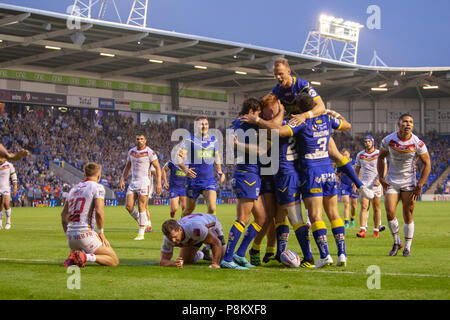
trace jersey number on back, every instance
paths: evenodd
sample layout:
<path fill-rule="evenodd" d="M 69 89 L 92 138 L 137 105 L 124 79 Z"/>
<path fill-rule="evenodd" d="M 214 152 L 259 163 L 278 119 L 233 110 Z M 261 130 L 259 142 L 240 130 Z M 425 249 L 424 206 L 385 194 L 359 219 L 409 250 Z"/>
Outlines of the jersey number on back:
<path fill-rule="evenodd" d="M 80 220 L 80 215 L 83 211 L 85 205 L 86 199 L 84 198 L 78 198 L 70 200 L 69 205 L 69 212 L 71 212 L 70 216 L 69 217 L 69 221 L 74 222 L 79 222 Z"/>

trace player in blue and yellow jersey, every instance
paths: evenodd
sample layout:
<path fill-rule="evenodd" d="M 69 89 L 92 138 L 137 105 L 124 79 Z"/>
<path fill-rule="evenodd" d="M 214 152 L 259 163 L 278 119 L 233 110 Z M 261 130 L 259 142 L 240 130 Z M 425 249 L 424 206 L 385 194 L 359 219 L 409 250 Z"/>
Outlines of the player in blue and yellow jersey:
<path fill-rule="evenodd" d="M 182 169 L 177 166 L 173 160 L 169 160 L 163 167 L 162 172 L 163 187 L 169 191 L 170 205 L 170 217 L 174 218 L 180 204 L 183 212 L 186 206 L 186 184 L 187 180 L 186 173 Z M 167 180 L 167 172 L 170 172 L 170 178 L 169 183 Z"/>
<path fill-rule="evenodd" d="M 340 192 L 343 205 L 344 218 L 345 228 L 352 227 L 354 226 L 354 221 L 356 214 L 356 210 L 358 194 L 357 195 L 356 187 L 349 177 L 338 167 L 336 171 L 339 181 Z M 343 148 L 342 154 L 349 159 L 351 164 L 354 166 L 355 162 L 350 156 L 349 150 Z"/>
<path fill-rule="evenodd" d="M 216 182 L 214 172 L 214 167 L 219 175 L 219 182 L 222 184 L 226 178 L 221 168 L 221 162 L 217 137 L 208 135 L 209 123 L 207 117 L 200 117 L 195 120 L 194 127 L 195 133 L 183 141 L 180 154 L 175 163 L 186 173 L 187 177 L 186 192 L 187 196 L 186 207 L 182 215 L 184 216 L 188 215 L 194 211 L 198 197 L 202 194 L 205 199 L 208 213 L 212 214 L 216 214 L 216 202 L 217 198 L 216 187 Z"/>
<path fill-rule="evenodd" d="M 272 90 L 272 93 L 276 95 L 284 106 L 288 114 L 291 114 L 293 109 L 297 113 L 297 108 L 294 103 L 297 96 L 304 93 L 309 95 L 313 100 L 313 106 L 309 111 L 294 115 L 291 124 L 298 125 L 306 120 L 326 113 L 326 109 L 323 100 L 315 89 L 311 86 L 309 82 L 303 79 L 293 76 L 287 59 L 282 58 L 275 61 L 273 71 L 278 83 Z M 375 194 L 370 190 L 361 182 L 349 160 L 340 153 L 335 144 L 333 138 L 330 138 L 328 147 L 330 157 L 342 171 L 346 173 L 356 186 L 367 198 L 372 199 Z"/>
<path fill-rule="evenodd" d="M 282 252 L 286 250 L 289 233 L 289 226 L 286 221 L 286 216 L 294 230 L 294 231 L 304 256 L 301 266 L 310 268 L 314 267 L 314 260 L 310 248 L 308 227 L 302 215 L 299 186 L 300 182 L 296 166 L 297 157 L 296 140 L 293 136 L 279 137 L 278 158 L 279 168 L 274 174 L 275 192 L 279 207 L 275 219 L 275 224 L 277 243 L 276 259 L 278 260 Z M 262 100 L 263 108 L 269 107 L 275 105 L 283 111 L 280 102 L 274 94 L 268 94 Z M 282 121 L 281 125 L 287 125 L 288 119 Z M 260 127 L 267 129 L 261 121 Z M 247 120 L 251 117 L 243 117 Z"/>
<path fill-rule="evenodd" d="M 248 114 L 259 114 L 261 109 L 261 105 L 259 100 L 255 98 L 248 98 L 243 102 L 242 109 L 238 118 L 233 121 L 231 128 L 233 129 L 234 141 L 237 151 L 236 167 L 233 176 L 232 185 L 237 198 L 236 215 L 236 219 L 230 230 L 225 254 L 220 266 L 224 268 L 245 269 L 255 266 L 248 262 L 245 256 L 249 245 L 260 231 L 266 220 L 266 215 L 260 194 L 261 183 L 259 175 L 260 171 L 258 160 L 260 154 L 264 154 L 267 150 L 267 142 L 258 141 L 258 127 L 242 121 L 241 116 Z M 249 224 L 251 213 L 254 217 L 254 221 L 248 227 L 240 245 L 235 254 L 235 249 L 245 228 Z"/>
<path fill-rule="evenodd" d="M 316 264 L 317 268 L 334 263 L 328 251 L 327 234 L 326 226 L 322 218 L 322 208 L 324 208 L 332 226 L 332 231 L 334 235 L 338 249 L 338 265 L 342 266 L 346 265 L 345 238 L 345 232 L 344 223 L 339 215 L 337 204 L 337 193 L 338 193 L 336 176 L 328 152 L 328 144 L 332 129 L 345 131 L 350 129 L 351 125 L 342 117 L 337 119 L 327 114 L 310 119 L 297 126 L 289 124 L 279 128 L 279 138 L 295 136 L 296 140 L 299 159 L 297 168 L 300 179 L 300 188 L 311 223 L 312 232 L 320 253 L 320 258 Z M 295 102 L 299 112 L 309 112 L 314 105 L 313 98 L 308 94 L 304 93 L 296 97 Z M 266 122 L 256 119 L 260 126 L 264 126 Z"/>

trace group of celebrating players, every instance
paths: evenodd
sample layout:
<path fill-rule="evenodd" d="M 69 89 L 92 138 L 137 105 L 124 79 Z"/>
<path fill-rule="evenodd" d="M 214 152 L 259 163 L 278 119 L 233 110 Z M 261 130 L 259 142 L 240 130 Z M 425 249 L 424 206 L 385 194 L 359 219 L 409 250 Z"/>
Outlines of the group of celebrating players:
<path fill-rule="evenodd" d="M 336 266 L 346 266 L 345 229 L 353 223 L 354 214 L 349 218 L 350 197 L 358 190 L 361 204 L 359 237 L 366 237 L 368 204 L 371 200 L 374 208 L 374 236 L 384 229 L 381 223 L 380 199 L 384 191 L 388 226 L 395 242 L 389 254 L 394 257 L 403 246 L 399 234 L 399 223 L 396 217 L 397 204 L 402 199 L 405 243 L 402 256 L 410 256 L 414 229 L 413 211 L 415 202 L 420 195 L 431 169 L 430 157 L 423 142 L 413 134 L 414 122 L 411 115 L 405 114 L 399 118 L 397 131 L 384 138 L 378 151 L 371 135 L 364 138 L 365 150 L 361 151 L 353 162 L 348 151 L 339 152 L 331 136 L 332 130 L 347 131 L 352 126 L 343 116 L 332 110 L 327 110 L 320 96 L 308 82 L 292 75 L 287 59 L 280 59 L 274 62 L 274 75 L 278 83 L 269 94 L 260 99 L 248 98 L 243 102 L 241 111 L 230 127 L 231 133 L 227 140 L 237 153 L 232 185 L 237 198 L 236 219 L 230 229 L 226 241 L 221 223 L 216 215 L 216 173 L 221 184 L 226 179 L 221 167 L 220 144 L 216 137 L 208 134 L 209 122 L 204 116 L 195 120 L 194 133 L 185 138 L 169 162 L 161 169 L 155 152 L 146 145 L 146 137 L 136 133 L 136 146 L 130 150 L 120 183 L 122 189 L 131 170 L 132 177 L 126 194 L 126 208 L 139 225 L 137 240 L 143 240 L 145 231 L 151 231 L 148 201 L 154 184 L 159 196 L 163 187 L 170 190 L 171 218 L 161 225 L 164 235 L 159 265 L 180 267 L 201 259 L 211 260 L 210 268 L 229 268 L 242 270 L 261 265 L 260 251 L 263 238 L 267 236 L 267 247 L 262 261 L 278 260 L 287 247 L 290 225 L 293 229 L 303 255 L 300 266 L 304 268 L 319 268 L 333 264 L 327 241 L 327 228 L 322 216 L 322 209 L 326 213 L 337 248 Z M 84 167 L 86 179 L 71 189 L 61 215 L 71 252 L 64 264 L 84 267 L 86 262 L 96 262 L 103 265 L 118 266 L 119 260 L 103 233 L 105 188 L 99 184 L 101 166 L 92 162 Z M 341 182 L 344 205 L 344 221 L 338 210 L 338 181 L 334 161 Z M 208 213 L 193 213 L 200 194 L 204 197 Z M 319 259 L 314 259 L 310 243 L 310 230 L 319 252 Z M 18 160 L 0 148 L 0 167 L 6 159 Z M 416 164 L 418 158 L 423 162 L 420 180 L 416 182 Z M 182 218 L 177 221 L 173 219 L 180 203 L 182 208 Z M 180 247 L 178 258 L 172 261 L 174 246 Z M 1 188 L 3 205 L 6 194 Z M 301 200 L 306 210 L 306 216 L 302 211 Z M 245 258 L 248 250 L 250 262 Z M 170 182 L 166 177 L 170 171 Z"/>

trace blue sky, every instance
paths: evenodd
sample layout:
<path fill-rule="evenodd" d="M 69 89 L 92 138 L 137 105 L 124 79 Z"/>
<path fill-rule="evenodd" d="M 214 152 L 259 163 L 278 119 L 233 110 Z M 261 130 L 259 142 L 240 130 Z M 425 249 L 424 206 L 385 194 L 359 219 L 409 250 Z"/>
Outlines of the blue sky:
<path fill-rule="evenodd" d="M 317 24 L 319 15 L 323 13 L 358 22 L 364 25 L 360 35 L 358 63 L 367 65 L 371 61 L 374 49 L 388 66 L 400 67 L 437 66 L 450 66 L 450 0 L 431 0 L 427 1 L 409 0 L 324 0 L 320 1 L 288 0 L 272 1 L 258 0 L 149 0 L 149 10 L 147 20 L 148 27 L 202 36 L 297 52 L 301 51 L 309 30 Z M 22 6 L 64 13 L 67 7 L 75 2 L 72 0 L 5 0 L 1 2 Z M 380 9 L 381 29 L 368 29 L 366 23 L 371 14 L 366 13 L 369 5 L 377 5 Z M 126 20 L 133 0 L 116 0 L 122 19 Z M 106 19 L 117 21 L 112 4 L 108 9 Z"/>

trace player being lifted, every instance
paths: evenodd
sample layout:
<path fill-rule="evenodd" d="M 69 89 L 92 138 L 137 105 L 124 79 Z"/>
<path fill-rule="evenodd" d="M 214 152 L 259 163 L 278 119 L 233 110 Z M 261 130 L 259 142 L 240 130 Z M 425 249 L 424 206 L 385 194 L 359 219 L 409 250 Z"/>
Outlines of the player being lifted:
<path fill-rule="evenodd" d="M 173 266 L 182 268 L 184 264 L 189 264 L 197 261 L 203 259 L 203 252 L 198 250 L 203 243 L 209 245 L 212 250 L 212 260 L 210 268 L 220 268 L 220 263 L 225 251 L 225 242 L 221 223 L 214 214 L 193 213 L 182 218 L 177 221 L 172 219 L 165 221 L 162 225 L 162 231 L 164 235 L 163 243 L 161 248 L 160 263 L 161 266 Z M 173 255 L 173 249 L 175 246 L 180 247 L 178 258 L 174 261 L 171 260 Z"/>
<path fill-rule="evenodd" d="M 378 178 L 377 165 L 377 161 L 379 153 L 379 150 L 374 147 L 374 138 L 370 135 L 366 135 L 364 138 L 364 143 L 365 149 L 357 154 L 356 161 L 356 172 L 361 179 L 361 181 L 373 191 L 374 195 L 372 202 L 374 227 L 373 237 L 378 238 L 379 236 L 379 232 L 384 230 L 386 228 L 381 225 L 381 210 L 380 206 L 383 190 Z M 360 232 L 356 235 L 365 239 L 367 227 L 368 213 L 370 204 L 370 200 L 361 195 L 360 200 L 361 207 L 360 216 Z M 385 161 L 385 173 L 387 169 L 387 165 Z"/>
<path fill-rule="evenodd" d="M 162 172 L 163 187 L 169 191 L 170 197 L 170 217 L 174 218 L 180 204 L 183 212 L 186 206 L 186 173 L 180 168 L 176 164 L 173 160 L 169 160 L 163 167 Z M 167 172 L 170 172 L 170 179 L 168 183 L 167 176 Z"/>
<path fill-rule="evenodd" d="M 131 170 L 132 177 L 126 195 L 126 208 L 130 215 L 139 223 L 139 229 L 137 237 L 133 240 L 143 240 L 145 231 L 148 224 L 147 209 L 148 200 L 150 195 L 151 184 L 150 175 L 151 166 L 154 166 L 156 173 L 156 194 L 159 196 L 162 190 L 161 183 L 161 170 L 156 153 L 146 145 L 146 139 L 143 133 L 137 133 L 135 142 L 136 146 L 129 150 L 125 167 L 120 180 L 120 189 L 124 190 L 125 184 L 125 180 L 128 176 Z M 135 206 L 136 200 L 138 203 L 138 210 L 136 210 Z"/>
<path fill-rule="evenodd" d="M 6 219 L 5 229 L 7 230 L 11 228 L 11 190 L 10 179 L 13 184 L 12 196 L 16 196 L 17 192 L 17 175 L 14 167 L 11 163 L 7 161 L 5 156 L 0 156 L 0 229 L 4 228 L 2 227 L 3 212 L 3 208 L 5 209 Z"/>
<path fill-rule="evenodd" d="M 413 134 L 414 122 L 413 117 L 409 114 L 402 114 L 399 119 L 397 131 L 387 136 L 382 140 L 377 163 L 378 178 L 385 191 L 385 207 L 388 221 L 388 225 L 394 239 L 394 244 L 392 249 L 389 253 L 390 256 L 395 256 L 402 247 L 402 245 L 399 234 L 399 223 L 396 217 L 396 209 L 399 201 L 401 200 L 403 205 L 403 214 L 404 224 L 403 228 L 405 240 L 405 246 L 403 252 L 403 256 L 407 257 L 411 255 L 411 246 L 414 233 L 414 225 L 413 212 L 416 201 L 421 194 L 422 189 L 426 182 L 431 169 L 431 163 L 429 154 L 426 145 L 417 136 Z M 423 168 L 420 174 L 420 178 L 418 182 L 416 180 L 416 161 L 418 157 L 423 164 Z M 385 158 L 388 157 L 389 165 L 385 178 Z"/>
<path fill-rule="evenodd" d="M 259 100 L 255 98 L 248 98 L 243 102 L 241 111 L 238 118 L 233 120 L 231 128 L 234 130 L 234 142 L 237 148 L 237 155 L 236 166 L 233 175 L 232 186 L 237 198 L 236 213 L 236 219 L 230 230 L 226 249 L 224 257 L 221 263 L 221 267 L 226 268 L 230 268 L 242 270 L 255 266 L 248 262 L 245 256 L 249 245 L 260 231 L 266 220 L 266 215 L 260 194 L 261 182 L 260 180 L 258 160 L 259 156 L 267 152 L 267 142 L 258 137 L 258 126 L 241 121 L 241 117 L 245 115 L 259 114 L 261 110 L 261 104 Z M 251 214 L 254 216 L 254 221 L 248 227 L 240 245 L 235 253 L 235 249 L 245 229 L 249 223 Z"/>
<path fill-rule="evenodd" d="M 63 229 L 66 235 L 71 252 L 68 258 L 64 263 L 65 268 L 71 265 L 76 265 L 80 267 L 85 267 L 86 262 L 95 262 L 101 265 L 110 266 L 118 266 L 119 260 L 115 252 L 111 247 L 104 234 L 104 204 L 105 190 L 103 186 L 99 183 L 102 169 L 100 165 L 89 161 L 84 168 L 84 174 L 86 179 L 72 188 L 69 193 L 68 200 L 65 204 L 61 216 Z"/>
<path fill-rule="evenodd" d="M 322 99 L 315 89 L 311 86 L 309 82 L 303 79 L 292 76 L 290 67 L 287 59 L 282 58 L 275 61 L 273 71 L 278 84 L 271 91 L 276 95 L 286 109 L 287 113 L 290 114 L 292 109 L 297 111 L 295 104 L 295 97 L 302 93 L 306 93 L 312 97 L 314 105 L 312 109 L 307 112 L 303 112 L 294 116 L 289 122 L 293 125 L 299 125 L 307 119 L 319 116 L 327 112 Z M 339 152 L 332 137 L 329 140 L 328 150 L 330 158 L 336 163 L 337 167 L 351 179 L 358 189 L 360 194 L 365 195 L 368 199 L 373 199 L 373 194 L 358 178 L 350 161 Z M 340 116 L 337 112 L 334 116 Z"/>
<path fill-rule="evenodd" d="M 356 187 L 352 181 L 346 174 L 341 171 L 341 167 L 338 167 L 336 171 L 339 182 L 340 189 L 343 206 L 345 228 L 352 227 L 354 226 L 354 220 L 356 215 L 356 211 L 357 201 L 358 196 L 356 192 Z M 347 149 L 343 149 L 342 154 L 349 160 L 352 165 L 354 165 L 354 161 L 355 160 L 351 159 L 350 153 Z"/>
<path fill-rule="evenodd" d="M 276 259 L 280 262 L 280 256 L 282 252 L 286 250 L 289 233 L 289 226 L 285 221 L 287 216 L 290 223 L 293 228 L 304 257 L 300 267 L 309 268 L 314 267 L 314 260 L 310 249 L 309 230 L 305 220 L 303 220 L 299 188 L 300 184 L 299 175 L 297 171 L 296 164 L 298 156 L 296 148 L 296 140 L 294 136 L 285 136 L 279 137 L 279 152 L 278 156 L 279 168 L 274 174 L 275 190 L 276 197 L 279 205 L 279 209 L 275 218 L 275 226 L 277 241 Z M 277 97 L 273 94 L 269 94 L 262 98 L 263 108 L 276 104 L 281 111 L 280 114 L 284 115 L 284 109 Z M 258 120 L 258 113 L 254 115 L 243 116 L 243 120 L 253 123 L 258 123 L 262 128 L 267 129 L 274 126 L 275 122 L 271 122 Z M 281 124 L 281 126 L 288 124 L 289 119 L 285 119 Z"/>

